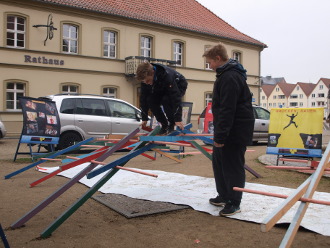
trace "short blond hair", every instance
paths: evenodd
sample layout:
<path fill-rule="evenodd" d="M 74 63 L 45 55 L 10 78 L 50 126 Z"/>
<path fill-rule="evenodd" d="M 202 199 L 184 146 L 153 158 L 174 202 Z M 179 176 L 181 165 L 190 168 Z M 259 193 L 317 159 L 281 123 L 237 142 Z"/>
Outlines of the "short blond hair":
<path fill-rule="evenodd" d="M 222 43 L 218 43 L 220 44 L 214 46 L 208 50 L 204 52 L 203 57 L 206 57 L 211 59 L 215 59 L 217 57 L 215 56 L 220 56 L 221 59 L 225 61 L 229 59 L 228 55 L 227 50 L 223 44 Z"/>
<path fill-rule="evenodd" d="M 153 67 L 149 62 L 142 62 L 142 63 L 138 65 L 136 72 L 136 78 L 139 82 L 140 81 L 144 80 L 147 76 L 152 75 Z"/>

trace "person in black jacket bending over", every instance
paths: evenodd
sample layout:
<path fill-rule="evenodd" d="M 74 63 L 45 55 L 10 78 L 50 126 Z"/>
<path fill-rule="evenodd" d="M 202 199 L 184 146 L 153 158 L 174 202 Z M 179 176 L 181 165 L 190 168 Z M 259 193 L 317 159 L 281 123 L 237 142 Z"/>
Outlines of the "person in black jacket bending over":
<path fill-rule="evenodd" d="M 223 44 L 218 44 L 203 54 L 210 66 L 210 68 L 216 72 L 216 78 L 213 89 L 212 107 L 214 130 L 214 139 L 212 159 L 212 164 L 218 196 L 209 200 L 211 204 L 224 207 L 219 213 L 222 216 L 229 216 L 234 214 L 240 212 L 240 205 L 242 197 L 242 193 L 232 189 L 236 187 L 244 188 L 245 184 L 245 168 L 244 170 L 246 146 L 251 145 L 254 127 L 254 116 L 252 104 L 252 95 L 246 82 L 247 78 L 246 71 L 240 63 L 228 57 L 227 51 Z"/>
<path fill-rule="evenodd" d="M 149 108 L 157 120 L 162 126 L 159 135 L 166 135 L 174 130 L 175 125 L 182 129 L 184 128 L 182 121 L 182 98 L 187 88 L 187 82 L 184 76 L 171 68 L 160 64 L 155 64 L 147 62 L 143 62 L 137 67 L 136 78 L 138 81 L 142 81 L 141 85 L 140 104 L 142 115 L 142 126 L 146 126 L 148 118 L 148 114 Z M 165 115 L 162 109 L 161 104 L 165 112 Z"/>

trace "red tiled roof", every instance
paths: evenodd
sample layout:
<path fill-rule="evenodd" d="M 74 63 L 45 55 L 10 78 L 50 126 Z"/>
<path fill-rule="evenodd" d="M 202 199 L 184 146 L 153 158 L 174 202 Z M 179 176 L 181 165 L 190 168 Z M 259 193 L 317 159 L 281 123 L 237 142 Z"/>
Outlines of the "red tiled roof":
<path fill-rule="evenodd" d="M 289 97 L 291 93 L 294 89 L 296 85 L 294 84 L 289 84 L 285 82 L 281 81 L 283 82 L 281 82 L 277 84 L 281 89 L 286 97 Z"/>
<path fill-rule="evenodd" d="M 299 82 L 296 84 L 300 86 L 300 87 L 306 95 L 307 96 L 309 96 L 316 86 L 316 84 L 310 83 L 305 83 Z"/>
<path fill-rule="evenodd" d="M 216 36 L 217 37 L 225 38 L 255 45 L 263 48 L 267 47 L 267 45 L 239 31 L 224 21 L 198 2 L 194 0 L 34 0 L 53 4 L 72 7 L 114 15 L 144 21 L 155 23 L 178 28 L 197 32 Z"/>
<path fill-rule="evenodd" d="M 326 78 L 320 78 L 319 82 L 320 81 L 322 81 L 329 89 L 330 87 L 330 79 Z"/>
<path fill-rule="evenodd" d="M 262 85 L 262 87 L 261 87 L 264 92 L 265 93 L 267 97 L 269 97 L 276 85 L 268 85 L 264 84 L 266 85 Z"/>

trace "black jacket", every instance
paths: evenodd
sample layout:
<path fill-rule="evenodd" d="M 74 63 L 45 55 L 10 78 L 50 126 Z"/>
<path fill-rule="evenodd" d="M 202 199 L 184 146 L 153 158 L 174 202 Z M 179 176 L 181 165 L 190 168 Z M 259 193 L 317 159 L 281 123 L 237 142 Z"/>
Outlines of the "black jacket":
<path fill-rule="evenodd" d="M 152 64 L 154 67 L 155 73 L 153 85 L 148 85 L 144 83 L 141 83 L 140 105 L 142 113 L 142 120 L 144 121 L 148 120 L 148 111 L 150 108 L 150 104 L 159 103 L 162 98 L 166 97 L 167 101 L 172 106 L 174 118 L 176 122 L 182 121 L 182 116 L 181 105 L 182 97 L 185 93 L 187 88 L 188 83 L 183 75 L 171 68 L 160 64 Z"/>
<path fill-rule="evenodd" d="M 252 96 L 250 91 L 246 82 L 246 70 L 237 61 L 230 59 L 226 64 L 216 69 L 216 79 L 213 90 L 212 108 L 214 129 L 214 141 L 220 144 L 233 143 L 237 143 L 246 145 L 250 145 L 252 141 L 254 126 L 254 117 L 252 103 Z"/>

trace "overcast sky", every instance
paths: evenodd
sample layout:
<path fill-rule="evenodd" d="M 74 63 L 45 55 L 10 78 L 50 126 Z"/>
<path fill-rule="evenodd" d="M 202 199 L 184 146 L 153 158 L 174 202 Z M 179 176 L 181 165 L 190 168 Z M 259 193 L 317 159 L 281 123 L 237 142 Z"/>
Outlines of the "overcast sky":
<path fill-rule="evenodd" d="M 239 31 L 266 44 L 268 47 L 263 50 L 261 54 L 261 76 L 284 77 L 287 82 L 294 84 L 298 82 L 317 83 L 320 78 L 330 78 L 330 0 L 196 0 Z"/>

